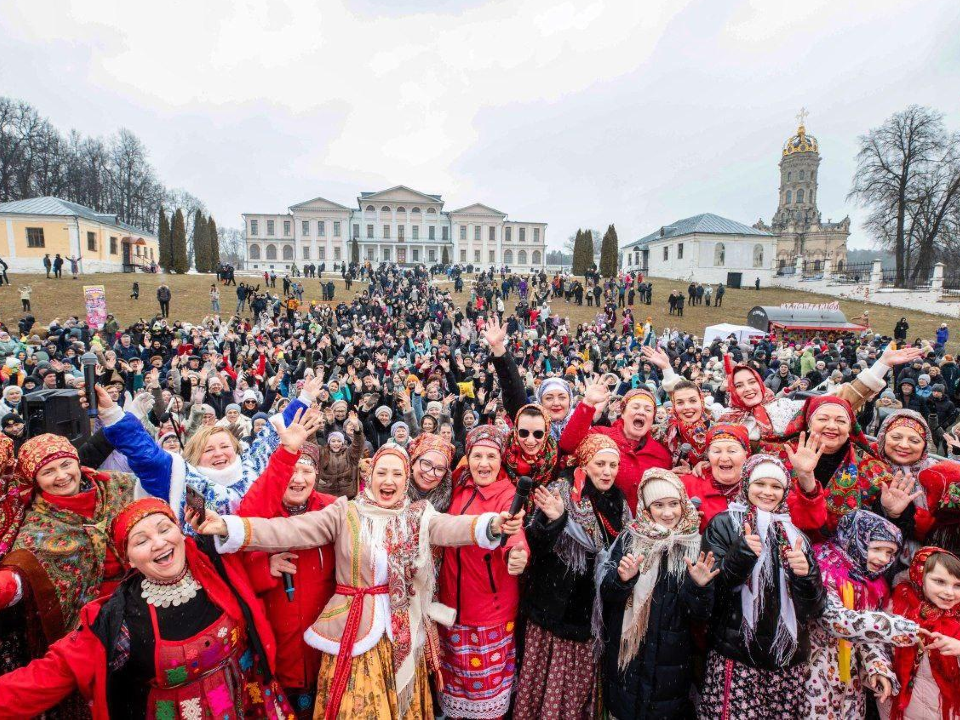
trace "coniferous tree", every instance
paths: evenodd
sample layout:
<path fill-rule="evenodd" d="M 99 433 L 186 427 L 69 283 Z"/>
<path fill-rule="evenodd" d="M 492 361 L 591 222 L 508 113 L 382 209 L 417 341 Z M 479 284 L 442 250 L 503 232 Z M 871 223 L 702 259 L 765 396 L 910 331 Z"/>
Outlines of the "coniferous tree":
<path fill-rule="evenodd" d="M 192 241 L 194 258 L 194 265 L 198 273 L 204 273 L 209 272 L 209 252 L 207 236 L 207 224 L 200 210 L 197 209 L 194 216 Z"/>
<path fill-rule="evenodd" d="M 360 259 L 360 252 L 359 245 L 357 237 L 353 237 L 351 244 L 351 262 L 359 265 Z"/>
<path fill-rule="evenodd" d="M 168 219 L 162 206 L 161 205 L 159 212 L 158 226 L 159 264 L 162 270 L 170 273 L 172 264 L 171 239 L 171 231 Z"/>
<path fill-rule="evenodd" d="M 574 275 L 582 275 L 585 269 L 582 264 L 583 232 L 579 228 L 576 233 L 573 246 L 572 261 L 572 266 L 571 270 Z"/>
<path fill-rule="evenodd" d="M 449 265 L 450 261 L 449 258 L 449 254 L 447 246 L 443 246 L 442 251 L 442 256 L 441 261 L 444 266 Z"/>
<path fill-rule="evenodd" d="M 189 264 L 187 254 L 187 248 L 185 224 L 182 211 L 178 208 L 174 216 L 171 232 L 172 256 L 172 270 L 179 274 L 186 273 L 189 269 Z"/>
<path fill-rule="evenodd" d="M 208 217 L 207 230 L 207 239 L 209 272 L 214 273 L 218 270 L 221 261 L 220 257 L 219 238 L 217 226 L 212 216 Z"/>
<path fill-rule="evenodd" d="M 594 267 L 595 267 L 594 254 L 595 251 L 594 246 L 593 231 L 589 229 L 583 230 L 582 251 L 582 264 L 583 270 L 581 274 Z"/>
<path fill-rule="evenodd" d="M 617 274 L 618 266 L 618 237 L 614 225 L 610 224 L 603 237 L 601 246 L 600 267 L 599 269 L 602 276 L 608 278 L 613 277 Z"/>

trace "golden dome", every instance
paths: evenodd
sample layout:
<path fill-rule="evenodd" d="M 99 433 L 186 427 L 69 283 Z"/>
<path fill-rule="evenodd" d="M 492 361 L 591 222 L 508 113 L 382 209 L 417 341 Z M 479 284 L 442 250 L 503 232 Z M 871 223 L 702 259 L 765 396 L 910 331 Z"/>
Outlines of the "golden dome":
<path fill-rule="evenodd" d="M 796 134 L 788 139 L 783 146 L 783 156 L 806 152 L 818 152 L 818 143 L 815 137 L 806 133 L 804 125 L 800 123 Z"/>

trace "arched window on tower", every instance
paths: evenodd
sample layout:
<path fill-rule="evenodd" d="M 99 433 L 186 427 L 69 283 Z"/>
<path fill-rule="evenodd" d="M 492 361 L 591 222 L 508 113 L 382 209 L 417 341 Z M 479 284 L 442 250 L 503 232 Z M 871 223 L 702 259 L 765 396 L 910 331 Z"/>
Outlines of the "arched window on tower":
<path fill-rule="evenodd" d="M 755 244 L 753 251 L 753 268 L 762 268 L 764 260 L 764 250 L 762 244 Z"/>
<path fill-rule="evenodd" d="M 799 178 L 802 182 L 805 178 L 805 171 L 803 170 L 802 169 L 799 173 Z"/>
<path fill-rule="evenodd" d="M 785 194 L 785 203 L 787 204 L 791 204 L 792 200 L 792 191 L 788 189 Z"/>
<path fill-rule="evenodd" d="M 718 243 L 715 247 L 715 251 L 714 260 L 715 266 L 721 267 L 725 265 L 725 247 L 723 243 Z"/>
<path fill-rule="evenodd" d="M 792 179 L 792 172 L 789 172 L 788 170 L 787 177 L 787 181 L 791 181 Z"/>
<path fill-rule="evenodd" d="M 797 203 L 799 204 L 804 202 L 804 191 L 802 188 L 797 190 Z"/>

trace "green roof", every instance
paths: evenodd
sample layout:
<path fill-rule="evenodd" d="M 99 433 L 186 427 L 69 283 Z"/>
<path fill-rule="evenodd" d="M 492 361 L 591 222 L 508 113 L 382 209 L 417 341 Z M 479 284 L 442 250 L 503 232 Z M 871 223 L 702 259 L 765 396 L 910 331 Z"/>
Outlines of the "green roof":
<path fill-rule="evenodd" d="M 771 237 L 770 233 L 753 228 L 733 220 L 709 213 L 704 213 L 676 221 L 671 224 L 664 226 L 652 233 L 626 245 L 622 249 L 644 246 L 657 240 L 674 238 L 694 234 L 736 235 L 764 236 Z"/>
<path fill-rule="evenodd" d="M 0 203 L 0 213 L 31 215 L 51 215 L 55 216 L 80 217 L 92 221 L 115 226 L 137 234 L 154 236 L 154 233 L 118 220 L 116 214 L 104 213 L 99 213 L 85 206 L 52 196 L 39 197 Z"/>

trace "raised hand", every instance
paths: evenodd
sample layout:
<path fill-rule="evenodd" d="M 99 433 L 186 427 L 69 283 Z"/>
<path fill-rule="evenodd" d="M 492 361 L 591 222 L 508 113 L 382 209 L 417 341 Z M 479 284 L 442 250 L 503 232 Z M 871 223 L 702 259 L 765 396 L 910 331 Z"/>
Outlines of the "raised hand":
<path fill-rule="evenodd" d="M 893 349 L 893 343 L 888 343 L 879 360 L 890 367 L 911 363 L 914 359 L 922 358 L 925 354 L 923 348 L 912 347 L 908 347 L 900 349 Z"/>
<path fill-rule="evenodd" d="M 753 533 L 752 529 L 749 523 L 746 523 L 744 529 L 744 539 L 747 545 L 754 554 L 759 557 L 762 553 L 762 541 L 759 535 Z"/>
<path fill-rule="evenodd" d="M 292 421 L 288 426 L 277 428 L 277 432 L 285 449 L 294 454 L 298 453 L 306 440 L 314 435 L 321 425 L 322 414 L 318 408 L 312 408 L 306 411 L 299 410 Z"/>
<path fill-rule="evenodd" d="M 659 347 L 643 346 L 641 351 L 645 359 L 660 370 L 664 370 L 670 367 L 670 359 L 666 352 Z"/>
<path fill-rule="evenodd" d="M 694 582 L 701 587 L 705 586 L 721 571 L 718 565 L 715 569 L 715 558 L 712 552 L 705 554 L 701 552 L 696 562 L 692 562 L 689 558 L 685 558 L 689 573 Z"/>
<path fill-rule="evenodd" d="M 898 518 L 912 502 L 923 494 L 923 489 L 912 492 L 916 484 L 912 476 L 897 470 L 890 483 L 881 483 L 881 504 L 889 518 Z"/>
<path fill-rule="evenodd" d="M 501 324 L 497 315 L 493 314 L 490 318 L 483 332 L 483 336 L 490 348 L 493 355 L 499 357 L 505 354 L 506 350 L 505 346 L 506 330 L 506 326 Z"/>
<path fill-rule="evenodd" d="M 810 493 L 816 486 L 815 469 L 824 451 L 820 435 L 812 432 L 809 436 L 804 432 L 800 433 L 796 450 L 792 449 L 788 443 L 784 446 L 788 459 L 803 490 Z"/>
<path fill-rule="evenodd" d="M 598 379 L 594 379 L 586 384 L 583 402 L 590 407 L 596 408 L 603 407 L 609 400 L 610 396 L 610 392 L 608 387 Z"/>
<path fill-rule="evenodd" d="M 323 379 L 321 375 L 317 375 L 305 381 L 302 390 L 303 393 L 305 393 L 315 401 L 320 391 L 323 387 Z"/>
<path fill-rule="evenodd" d="M 808 575 L 810 571 L 810 567 L 804 551 L 803 539 L 798 537 L 793 547 L 786 551 L 786 558 L 789 566 L 794 575 L 798 577 L 804 577 Z"/>
<path fill-rule="evenodd" d="M 534 489 L 534 503 L 537 508 L 542 511 L 549 521 L 554 521 L 561 517 L 565 510 L 563 501 L 558 489 L 552 493 L 542 486 L 540 486 Z"/>
<path fill-rule="evenodd" d="M 637 575 L 644 560 L 644 555 L 634 556 L 631 552 L 622 557 L 617 569 L 618 575 L 622 582 L 627 582 Z"/>
<path fill-rule="evenodd" d="M 269 557 L 269 566 L 270 574 L 274 577 L 280 577 L 282 573 L 287 573 L 293 575 L 297 573 L 297 565 L 292 561 L 298 558 L 297 554 L 290 552 L 280 552 Z"/>
<path fill-rule="evenodd" d="M 207 508 L 205 511 L 205 518 L 201 519 L 197 512 L 188 507 L 184 510 L 184 520 L 193 527 L 197 534 L 212 536 L 225 536 L 229 533 L 225 520 L 214 511 Z"/>

